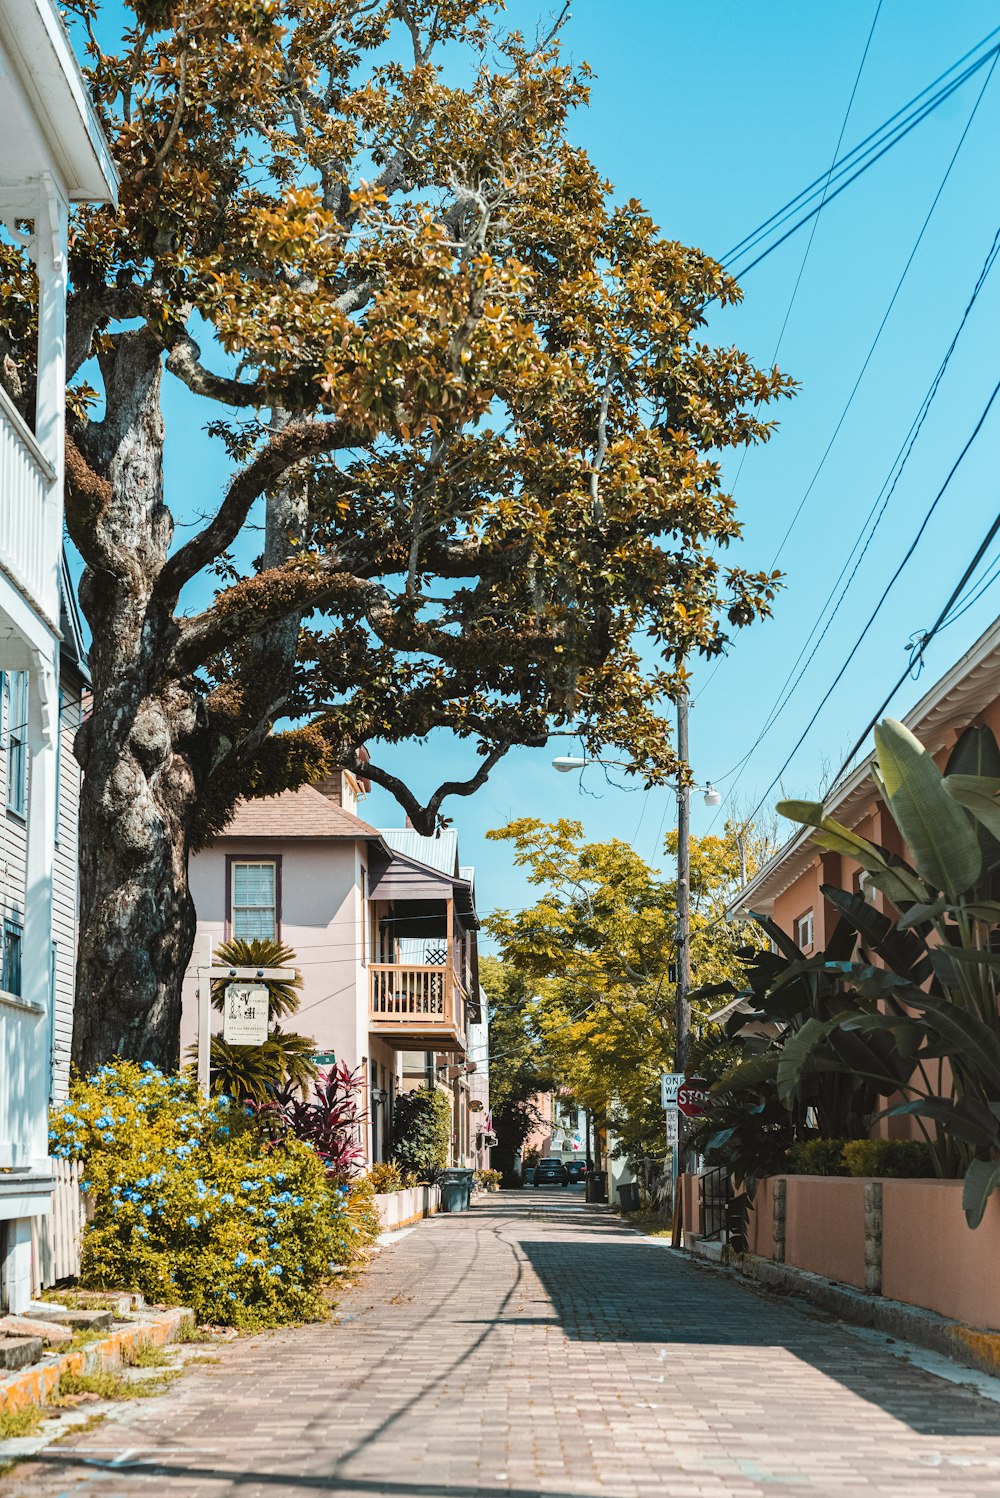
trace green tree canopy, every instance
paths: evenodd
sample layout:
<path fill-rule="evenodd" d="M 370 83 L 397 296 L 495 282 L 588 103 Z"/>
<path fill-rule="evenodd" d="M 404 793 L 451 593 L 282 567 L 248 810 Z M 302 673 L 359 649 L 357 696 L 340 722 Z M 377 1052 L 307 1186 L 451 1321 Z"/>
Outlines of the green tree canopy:
<path fill-rule="evenodd" d="M 535 904 L 517 913 L 499 911 L 487 920 L 488 931 L 498 940 L 503 963 L 536 998 L 526 1021 L 528 1053 L 580 1104 L 611 1123 L 632 1154 L 659 1153 L 663 1148 L 663 1119 L 659 1096 L 659 1074 L 672 1068 L 675 1000 L 672 969 L 676 953 L 676 883 L 663 877 L 622 840 L 586 843 L 580 822 L 563 820 L 550 824 L 525 817 L 488 835 L 513 842 L 516 863 L 527 869 L 529 880 L 543 891 Z M 753 873 L 760 850 L 759 840 L 744 828 L 727 825 L 722 835 L 691 839 L 692 971 L 695 986 L 738 979 L 742 968 L 736 950 L 748 940 L 744 929 L 737 933 L 724 920 L 725 903 L 745 872 Z M 707 1019 L 713 1005 L 695 1002 L 695 1024 Z M 676 833 L 665 843 L 668 854 L 676 850 Z"/>
<path fill-rule="evenodd" d="M 723 563 L 741 525 L 721 481 L 720 452 L 769 438 L 768 403 L 790 390 L 788 379 L 702 337 L 706 305 L 736 303 L 740 290 L 714 260 L 665 236 L 636 198 L 616 195 L 571 136 L 572 115 L 588 101 L 588 69 L 565 62 L 552 31 L 535 41 L 502 29 L 490 0 L 128 0 L 66 0 L 122 178 L 119 207 L 80 210 L 73 221 L 67 355 L 74 387 L 67 447 L 66 525 L 86 564 L 80 599 L 93 633 L 93 707 L 76 743 L 83 768 L 81 922 L 75 1061 L 84 1069 L 111 1054 L 176 1060 L 182 978 L 195 934 L 186 863 L 191 845 L 225 824 L 239 796 L 267 794 L 347 764 L 392 791 L 420 831 L 431 832 L 445 796 L 473 792 L 512 744 L 543 744 L 552 725 L 579 724 L 591 753 L 613 744 L 654 781 L 672 772 L 673 756 L 661 709 L 692 653 L 718 654 L 733 630 L 770 611 L 776 576 Z M 167 385 L 204 404 L 204 425 L 227 459 L 227 479 L 178 498 L 164 488 Z M 0 364 L 11 395 L 29 409 L 31 268 L 15 247 L 0 248 L 8 285 L 0 306 Z M 420 793 L 387 768 L 378 746 L 421 737 L 440 727 L 469 742 L 468 774 Z"/>

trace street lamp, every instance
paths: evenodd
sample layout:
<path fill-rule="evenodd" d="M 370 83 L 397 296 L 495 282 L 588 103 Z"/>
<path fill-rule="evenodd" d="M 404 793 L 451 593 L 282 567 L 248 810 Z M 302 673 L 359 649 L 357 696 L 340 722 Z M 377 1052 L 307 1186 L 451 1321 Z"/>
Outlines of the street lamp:
<path fill-rule="evenodd" d="M 627 762 L 598 759 L 588 759 L 582 756 L 564 755 L 554 758 L 551 762 L 552 768 L 561 773 L 567 773 L 580 770 L 591 764 L 624 766 Z M 686 789 L 703 792 L 704 804 L 709 808 L 717 808 L 722 802 L 721 792 L 709 781 L 705 786 L 695 785 Z"/>

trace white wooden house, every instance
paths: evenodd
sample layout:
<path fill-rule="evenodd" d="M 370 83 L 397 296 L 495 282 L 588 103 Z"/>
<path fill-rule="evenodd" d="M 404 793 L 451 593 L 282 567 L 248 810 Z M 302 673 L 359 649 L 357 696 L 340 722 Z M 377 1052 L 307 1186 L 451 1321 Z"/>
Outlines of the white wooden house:
<path fill-rule="evenodd" d="M 7 1310 L 21 1311 L 31 1298 L 31 1219 L 49 1211 L 53 1179 L 47 1155 L 47 1113 L 57 1035 L 55 985 L 71 976 L 71 952 L 53 936 L 57 908 L 66 909 L 65 864 L 75 853 L 62 846 L 63 885 L 56 885 L 60 758 L 60 572 L 62 563 L 63 469 L 68 214 L 71 202 L 113 202 L 118 184 L 112 160 L 56 7 L 50 0 L 5 0 L 0 6 L 0 116 L 4 138 L 0 161 L 0 219 L 7 242 L 26 244 L 37 271 L 39 331 L 34 409 L 22 411 L 0 387 L 0 670 L 3 674 L 3 784 L 0 805 L 0 898 L 3 908 L 0 954 L 0 1299 Z"/>

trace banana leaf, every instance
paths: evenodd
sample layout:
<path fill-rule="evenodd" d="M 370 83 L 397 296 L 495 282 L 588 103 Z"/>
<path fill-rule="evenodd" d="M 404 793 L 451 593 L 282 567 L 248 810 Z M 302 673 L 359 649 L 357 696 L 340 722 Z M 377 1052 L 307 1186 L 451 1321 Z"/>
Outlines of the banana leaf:
<path fill-rule="evenodd" d="M 911 1116 L 926 1118 L 941 1125 L 949 1134 L 977 1146 L 987 1146 L 997 1142 L 998 1122 L 984 1105 L 967 1097 L 960 1097 L 954 1100 L 941 1097 L 924 1097 L 897 1104 L 884 1110 L 878 1117 Z"/>
<path fill-rule="evenodd" d="M 882 956 L 893 970 L 919 986 L 930 974 L 930 963 L 926 943 L 915 934 L 898 930 L 890 920 L 860 896 L 825 883 L 820 889 L 825 898 L 836 907 L 860 935 L 866 946 L 871 947 Z"/>
<path fill-rule="evenodd" d="M 922 879 L 905 869 L 891 865 L 885 855 L 873 844 L 826 815 L 822 803 L 793 800 L 778 802 L 777 811 L 788 819 L 815 827 L 818 831 L 812 840 L 818 846 L 847 855 L 869 872 L 877 886 L 896 905 L 926 900 L 929 893 Z"/>
<path fill-rule="evenodd" d="M 957 803 L 971 813 L 978 823 L 996 839 L 1000 834 L 1000 801 L 996 800 L 1000 787 L 1000 779 L 978 775 L 950 774 L 943 779 L 944 790 Z"/>
<path fill-rule="evenodd" d="M 803 957 L 802 952 L 792 940 L 774 920 L 763 912 L 749 911 L 750 917 L 765 933 L 783 955 L 790 960 L 797 960 Z"/>
<path fill-rule="evenodd" d="M 775 1081 L 778 1067 L 779 1051 L 771 1050 L 763 1054 L 737 1064 L 719 1081 L 710 1088 L 713 1095 L 745 1090 Z"/>
<path fill-rule="evenodd" d="M 963 1205 L 968 1225 L 972 1229 L 977 1228 L 982 1221 L 990 1194 L 1000 1182 L 1000 1161 L 973 1159 L 967 1168 L 963 1184 Z"/>
<path fill-rule="evenodd" d="M 876 727 L 875 734 L 879 769 L 894 818 L 922 878 L 954 899 L 970 890 L 978 880 L 982 867 L 982 855 L 976 830 L 967 811 L 945 789 L 941 772 L 931 756 L 907 728 L 889 717 Z"/>
<path fill-rule="evenodd" d="M 940 1041 L 948 1045 L 948 1053 L 970 1073 L 978 1073 L 988 1084 L 988 1090 L 995 1093 L 1000 1089 L 1000 1038 L 992 1028 L 970 1011 L 952 1002 L 920 991 L 914 994 L 907 1003 L 933 1017 L 929 1025 Z"/>

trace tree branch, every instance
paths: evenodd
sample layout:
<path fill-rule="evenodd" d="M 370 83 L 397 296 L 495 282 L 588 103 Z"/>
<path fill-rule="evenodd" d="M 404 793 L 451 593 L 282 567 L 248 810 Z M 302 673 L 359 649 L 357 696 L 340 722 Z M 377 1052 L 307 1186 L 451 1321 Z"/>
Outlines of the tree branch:
<path fill-rule="evenodd" d="M 424 807 L 401 779 L 369 761 L 362 763 L 356 749 L 348 768 L 388 790 L 406 812 L 415 830 L 423 836 L 432 836 L 437 826 L 439 809 L 447 796 L 471 796 L 485 784 L 491 772 L 509 750 L 509 745 L 492 747 L 475 775 L 464 781 L 445 781 L 437 788 Z"/>
<path fill-rule="evenodd" d="M 161 603 L 173 604 L 185 584 L 204 567 L 227 550 L 238 535 L 254 502 L 277 480 L 298 462 L 328 452 L 360 445 L 364 438 L 342 422 L 297 421 L 285 427 L 234 478 L 215 516 L 204 529 L 176 552 L 164 566 L 155 590 Z"/>
<path fill-rule="evenodd" d="M 169 352 L 166 361 L 166 369 L 185 383 L 194 393 L 234 407 L 261 407 L 268 403 L 269 397 L 258 384 L 243 382 L 216 374 L 204 368 L 200 361 L 201 351 L 197 343 L 186 330 L 181 330 Z"/>

